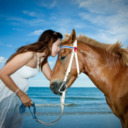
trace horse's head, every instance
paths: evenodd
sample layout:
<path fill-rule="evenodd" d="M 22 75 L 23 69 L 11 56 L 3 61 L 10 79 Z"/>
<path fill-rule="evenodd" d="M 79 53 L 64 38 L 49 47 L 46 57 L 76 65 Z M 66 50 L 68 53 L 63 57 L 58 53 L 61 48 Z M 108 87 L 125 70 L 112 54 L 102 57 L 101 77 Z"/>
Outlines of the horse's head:
<path fill-rule="evenodd" d="M 64 81 L 65 76 L 67 71 L 67 67 L 68 68 L 72 53 L 73 50 L 69 48 L 62 48 L 59 53 L 58 55 L 58 59 L 57 60 L 54 68 L 52 72 L 52 77 L 50 85 L 51 90 L 56 94 L 61 95 L 60 89 L 62 91 L 64 91 L 66 87 L 64 86 L 62 86 L 62 84 Z M 76 79 L 78 74 L 77 73 L 77 66 L 75 58 L 75 57 L 74 55 L 72 62 L 70 72 L 67 77 L 66 82 L 65 80 L 67 87 L 68 88 L 69 88 L 75 80 Z M 62 42 L 62 46 L 71 46 L 72 48 L 74 41 L 75 43 L 76 38 L 76 34 L 74 29 L 71 34 L 68 38 L 69 39 L 64 39 Z M 80 72 L 82 69 L 82 58 L 80 54 L 79 49 L 76 54 L 77 54 L 78 58 L 79 66 L 78 64 L 79 68 Z M 79 44 L 78 45 L 79 47 Z"/>

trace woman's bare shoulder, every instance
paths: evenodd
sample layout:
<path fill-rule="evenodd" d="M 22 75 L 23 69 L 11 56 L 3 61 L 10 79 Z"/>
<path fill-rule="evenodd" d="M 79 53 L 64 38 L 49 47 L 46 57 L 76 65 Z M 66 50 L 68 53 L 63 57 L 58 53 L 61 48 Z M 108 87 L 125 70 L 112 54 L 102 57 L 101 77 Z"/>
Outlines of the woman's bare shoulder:
<path fill-rule="evenodd" d="M 23 57 L 24 56 L 31 59 L 32 58 L 35 56 L 35 52 L 31 51 L 28 51 L 23 53 L 16 55 L 20 57 L 20 56 Z"/>

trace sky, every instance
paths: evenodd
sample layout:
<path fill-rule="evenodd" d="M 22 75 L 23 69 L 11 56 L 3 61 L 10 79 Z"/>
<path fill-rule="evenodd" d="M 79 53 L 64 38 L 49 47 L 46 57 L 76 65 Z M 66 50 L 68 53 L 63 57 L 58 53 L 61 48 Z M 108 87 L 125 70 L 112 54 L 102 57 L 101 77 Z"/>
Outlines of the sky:
<path fill-rule="evenodd" d="M 122 42 L 124 48 L 126 48 L 128 44 L 128 0 L 0 0 L 0 68 L 4 67 L 4 64 L 9 57 L 11 55 L 21 46 L 36 42 L 42 32 L 48 29 L 52 29 L 56 31 L 61 32 L 63 36 L 67 33 L 70 34 L 74 28 L 78 37 L 80 33 L 96 40 L 102 43 L 114 43 L 118 41 Z M 49 87 L 49 82 L 40 71 L 35 77 L 30 79 L 29 82 L 31 87 L 36 86 Z M 95 85 L 90 81 L 88 77 L 83 74 L 81 74 L 74 83 L 71 87 L 95 87 Z M 48 62 L 50 63 L 50 67 L 53 68 L 57 58 L 49 57 Z"/>

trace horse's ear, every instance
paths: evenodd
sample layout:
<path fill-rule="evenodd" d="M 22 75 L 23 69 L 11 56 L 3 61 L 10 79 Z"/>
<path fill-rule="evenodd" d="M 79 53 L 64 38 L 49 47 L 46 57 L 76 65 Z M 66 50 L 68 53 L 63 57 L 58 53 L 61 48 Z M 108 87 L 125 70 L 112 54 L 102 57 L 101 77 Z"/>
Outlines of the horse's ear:
<path fill-rule="evenodd" d="M 74 29 L 73 29 L 71 34 L 69 38 L 69 42 L 72 43 L 76 40 L 76 33 Z"/>

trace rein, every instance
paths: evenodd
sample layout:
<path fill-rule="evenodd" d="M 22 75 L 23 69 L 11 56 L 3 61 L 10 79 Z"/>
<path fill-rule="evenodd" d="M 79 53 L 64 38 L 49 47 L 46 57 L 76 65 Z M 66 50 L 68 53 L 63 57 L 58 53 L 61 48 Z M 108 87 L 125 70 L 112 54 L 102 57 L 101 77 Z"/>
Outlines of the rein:
<path fill-rule="evenodd" d="M 63 94 L 61 95 L 60 99 L 61 113 L 59 117 L 59 118 L 54 121 L 50 122 L 44 122 L 38 119 L 36 115 L 36 110 L 35 103 L 32 102 L 32 106 L 31 107 L 33 107 L 33 113 L 32 111 L 30 107 L 29 106 L 29 109 L 34 119 L 39 123 L 45 125 L 53 125 L 58 121 L 60 120 L 63 114 L 64 109 L 65 99 L 66 92 L 68 88 L 67 84 L 66 83 L 68 76 L 71 70 L 72 63 L 74 55 L 75 55 L 76 64 L 77 68 L 77 74 L 79 75 L 80 72 L 79 67 L 77 52 L 78 51 L 77 46 L 77 40 L 75 40 L 74 44 L 73 42 L 73 47 L 71 46 L 66 46 L 68 45 L 63 46 L 62 45 L 60 49 L 65 48 L 73 49 L 72 50 L 72 52 L 68 68 L 66 74 L 64 78 L 64 80 L 62 84 L 59 89 L 59 92 Z M 22 104 L 19 109 L 19 111 L 21 114 L 25 112 L 25 108 L 24 104 Z M 61 90 L 63 86 L 65 86 L 65 90 L 63 91 L 61 91 Z"/>

